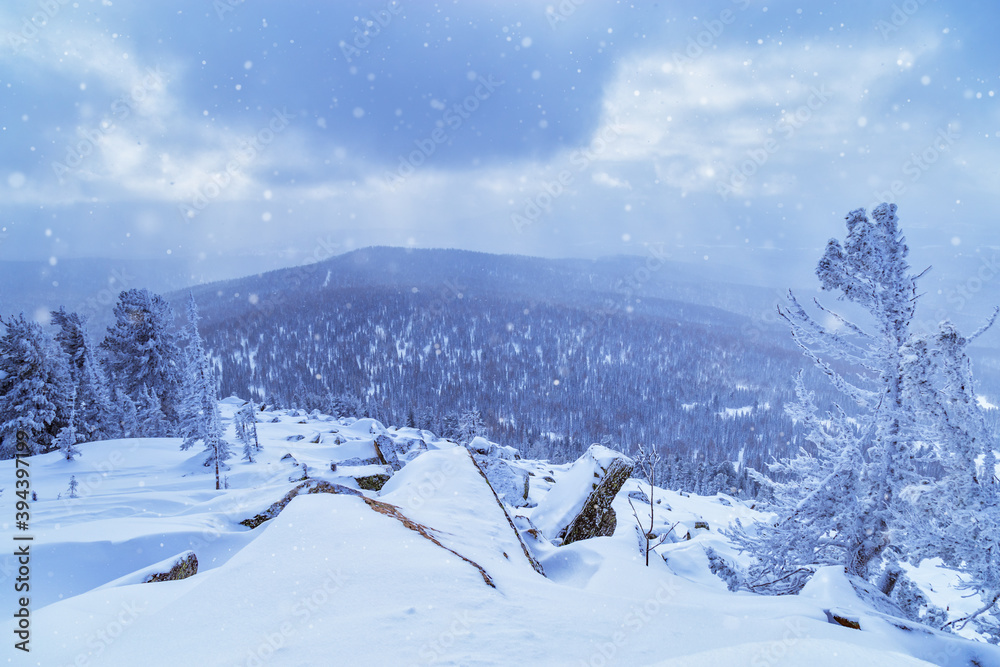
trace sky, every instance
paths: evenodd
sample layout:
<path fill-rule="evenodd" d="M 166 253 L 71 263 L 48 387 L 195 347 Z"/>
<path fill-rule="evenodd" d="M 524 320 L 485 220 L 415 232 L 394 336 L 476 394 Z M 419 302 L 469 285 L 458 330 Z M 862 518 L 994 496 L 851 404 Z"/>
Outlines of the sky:
<path fill-rule="evenodd" d="M 692 263 L 728 279 L 767 285 L 808 283 L 827 238 L 844 236 L 844 215 L 856 208 L 894 201 L 917 269 L 935 266 L 923 286 L 941 303 L 990 299 L 996 292 L 998 233 L 994 214 L 1000 202 L 1000 48 L 995 33 L 1000 7 L 986 1 L 812 2 L 734 0 L 627 3 L 608 0 L 307 2 L 251 0 L 179 0 L 155 3 L 120 0 L 6 0 L 0 13 L 0 258 L 55 262 L 74 257 L 180 258 L 207 264 L 245 257 L 246 274 L 258 267 L 289 266 L 370 245 L 449 247 L 553 257 L 653 254 Z"/>

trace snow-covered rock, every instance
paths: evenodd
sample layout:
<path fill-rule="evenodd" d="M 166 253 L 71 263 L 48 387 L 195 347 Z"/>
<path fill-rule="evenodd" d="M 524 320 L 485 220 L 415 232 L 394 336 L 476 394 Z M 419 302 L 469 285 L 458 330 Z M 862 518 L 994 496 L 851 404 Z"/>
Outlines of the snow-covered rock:
<path fill-rule="evenodd" d="M 547 538 L 565 544 L 597 536 L 607 536 L 613 534 L 617 523 L 615 513 L 611 505 L 618 492 L 634 471 L 635 464 L 629 457 L 603 446 L 594 444 L 583 454 L 557 482 L 534 511 L 531 517 L 533 522 Z"/>
<path fill-rule="evenodd" d="M 529 489 L 529 476 L 527 471 L 512 464 L 507 460 L 473 453 L 473 458 L 500 499 L 514 507 L 524 507 L 528 505 Z"/>

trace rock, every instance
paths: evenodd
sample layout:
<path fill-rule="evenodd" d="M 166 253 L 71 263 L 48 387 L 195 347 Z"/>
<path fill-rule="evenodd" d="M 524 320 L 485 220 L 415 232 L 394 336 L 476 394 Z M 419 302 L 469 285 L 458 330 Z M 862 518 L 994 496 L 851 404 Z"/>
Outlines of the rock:
<path fill-rule="evenodd" d="M 181 554 L 168 571 L 160 573 L 151 574 L 144 579 L 143 583 L 181 580 L 190 577 L 197 573 L 198 569 L 198 561 L 194 551 L 189 551 L 184 554 Z"/>
<path fill-rule="evenodd" d="M 286 441 L 295 442 L 303 440 L 306 437 L 300 434 L 294 434 L 296 435 L 291 435 L 286 437 Z"/>
<path fill-rule="evenodd" d="M 473 454 L 506 460 L 518 460 L 521 458 L 518 450 L 512 447 L 499 445 L 491 442 L 478 435 L 465 445 Z"/>
<path fill-rule="evenodd" d="M 249 519 L 244 520 L 239 523 L 252 529 L 277 516 L 292 499 L 301 493 L 326 493 L 363 496 L 359 491 L 338 484 L 334 484 L 321 480 L 311 479 L 303 482 L 291 490 L 280 500 L 274 503 L 262 512 Z"/>
<path fill-rule="evenodd" d="M 286 453 L 279 461 L 284 462 L 290 463 L 294 466 L 298 466 L 299 464 L 295 457 L 289 453 Z"/>
<path fill-rule="evenodd" d="M 824 609 L 828 622 L 832 624 L 837 624 L 848 628 L 860 630 L 861 628 L 859 616 L 843 610 L 835 609 Z"/>
<path fill-rule="evenodd" d="M 541 501 L 533 514 L 533 521 L 547 538 L 563 545 L 598 536 L 610 536 L 616 528 L 616 517 L 611 505 L 618 492 L 631 475 L 636 465 L 633 460 L 622 454 L 595 443 L 563 475 Z"/>
<path fill-rule="evenodd" d="M 507 460 L 486 456 L 472 452 L 472 456 L 497 496 L 504 502 L 514 507 L 524 507 L 528 505 L 529 481 L 529 474 L 522 469 L 510 464 Z"/>
<path fill-rule="evenodd" d="M 403 464 L 400 461 L 399 455 L 396 444 L 388 435 L 378 435 L 374 441 L 375 451 L 380 463 L 390 466 L 394 472 L 401 469 Z"/>
<path fill-rule="evenodd" d="M 379 492 L 385 484 L 392 476 L 388 473 L 377 473 L 369 475 L 357 477 L 354 478 L 361 489 Z"/>
<path fill-rule="evenodd" d="M 710 530 L 708 522 L 703 520 L 696 520 L 694 527 L 696 530 L 699 529 Z"/>
<path fill-rule="evenodd" d="M 374 465 L 380 465 L 379 459 L 375 458 L 361 458 L 355 457 L 340 461 L 337 465 L 344 467 L 356 467 Z"/>

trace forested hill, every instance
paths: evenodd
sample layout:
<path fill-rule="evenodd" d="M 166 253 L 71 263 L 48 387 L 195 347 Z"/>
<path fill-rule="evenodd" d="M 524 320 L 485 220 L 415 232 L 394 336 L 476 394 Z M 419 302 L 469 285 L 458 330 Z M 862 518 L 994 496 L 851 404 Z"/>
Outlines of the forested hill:
<path fill-rule="evenodd" d="M 550 260 L 459 251 L 374 248 L 349 253 L 324 262 L 195 288 L 206 342 L 221 369 L 223 395 L 236 394 L 279 405 L 351 414 L 359 411 L 392 424 L 412 423 L 448 434 L 464 411 L 479 410 L 492 437 L 536 456 L 573 459 L 589 444 L 607 438 L 626 449 L 636 443 L 654 444 L 675 455 L 701 454 L 700 466 L 742 457 L 754 466 L 798 447 L 782 405 L 793 396 L 793 376 L 808 364 L 783 327 L 774 321 L 773 291 L 684 280 L 682 268 L 647 257 L 620 257 L 596 261 Z M 821 381 L 814 381 L 822 405 L 836 400 Z"/>

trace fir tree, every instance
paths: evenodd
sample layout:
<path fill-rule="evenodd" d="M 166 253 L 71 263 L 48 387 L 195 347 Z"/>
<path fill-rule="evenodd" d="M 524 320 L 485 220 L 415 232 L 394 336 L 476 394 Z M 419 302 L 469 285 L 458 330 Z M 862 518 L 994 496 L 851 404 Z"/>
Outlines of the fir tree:
<path fill-rule="evenodd" d="M 221 489 L 220 469 L 225 467 L 225 463 L 232 455 L 230 445 L 224 438 L 218 406 L 218 381 L 209 357 L 205 352 L 197 325 L 199 317 L 196 303 L 192 294 L 188 300 L 187 312 L 188 324 L 184 332 L 187 340 L 186 359 L 186 373 L 184 379 L 184 394 L 182 431 L 184 438 L 180 448 L 185 451 L 198 441 L 202 441 L 208 455 L 203 465 L 215 467 L 216 489 Z"/>
<path fill-rule="evenodd" d="M 159 396 L 147 386 L 143 385 L 138 396 L 138 402 L 134 407 L 136 413 L 137 427 L 137 435 L 141 437 L 153 438 L 158 437 L 167 437 L 171 435 L 172 431 L 163 410 Z"/>
<path fill-rule="evenodd" d="M 256 418 L 254 412 L 253 404 L 249 401 L 237 411 L 234 417 L 234 424 L 237 440 L 243 444 L 243 458 L 253 464 L 255 453 L 261 450 L 257 434 L 256 423 Z"/>
<path fill-rule="evenodd" d="M 95 357 L 93 345 L 87 332 L 85 319 L 75 313 L 67 313 L 64 308 L 52 312 L 52 324 L 59 328 L 54 338 L 67 357 L 69 371 L 75 391 L 75 427 L 79 441 L 86 442 L 107 439 L 118 435 L 119 431 L 115 424 L 114 413 L 103 371 Z"/>
<path fill-rule="evenodd" d="M 67 425 L 62 428 L 59 432 L 56 439 L 56 446 L 63 455 L 66 460 L 73 460 L 75 456 L 80 453 L 76 447 L 77 441 L 77 435 L 74 422 L 75 410 L 71 408 L 69 419 Z"/>
<path fill-rule="evenodd" d="M 918 337 L 904 349 L 905 393 L 924 420 L 918 433 L 924 441 L 931 443 L 944 473 L 939 480 L 925 480 L 907 490 L 913 498 L 914 528 L 909 531 L 908 557 L 916 563 L 925 558 L 941 557 L 946 564 L 964 574 L 963 587 L 980 596 L 984 604 L 974 613 L 955 622 L 959 629 L 971 620 L 997 607 L 1000 596 L 1000 489 L 996 474 L 995 435 L 988 428 L 976 396 L 967 347 L 986 327 L 969 338 L 964 338 L 950 322 L 943 322 L 936 333 Z"/>
<path fill-rule="evenodd" d="M 178 420 L 180 383 L 183 363 L 171 326 L 174 317 L 173 310 L 163 298 L 144 289 L 132 289 L 121 293 L 114 311 L 116 321 L 109 329 L 101 347 L 106 353 L 105 363 L 110 381 L 117 387 L 121 387 L 138 407 L 142 402 L 143 385 L 156 395 L 171 432 L 175 431 Z"/>
<path fill-rule="evenodd" d="M 779 465 L 778 471 L 792 475 L 788 484 L 775 488 L 779 503 L 779 521 L 754 540 L 742 535 L 743 544 L 764 564 L 770 563 L 772 581 L 785 593 L 805 581 L 796 575 L 804 565 L 843 564 L 849 573 L 867 580 L 876 564 L 897 537 L 904 535 L 907 504 L 900 492 L 918 479 L 915 468 L 917 460 L 912 439 L 906 435 L 913 416 L 905 403 L 901 352 L 909 340 L 916 299 L 916 275 L 910 274 L 907 245 L 899 230 L 895 204 L 880 204 L 869 219 L 862 208 L 846 216 L 848 233 L 844 243 L 831 239 L 816 271 L 823 288 L 869 311 L 876 331 L 871 333 L 816 303 L 823 314 L 839 325 L 831 331 L 820 324 L 790 295 L 790 306 L 780 311 L 800 347 L 836 388 L 859 407 L 858 430 L 849 424 L 844 411 L 838 411 L 829 429 L 810 417 L 808 438 L 818 446 L 816 457 L 805 454 Z M 832 362 L 855 368 L 857 379 L 849 379 L 834 368 Z M 816 415 L 816 407 L 805 400 L 799 416 Z"/>
<path fill-rule="evenodd" d="M 67 425 L 72 406 L 72 383 L 64 356 L 38 323 L 27 321 L 22 313 L 20 316 L 1 323 L 6 326 L 6 332 L 0 339 L 0 434 L 8 449 L 14 445 L 16 432 L 21 429 L 27 434 L 28 441 L 44 452 L 51 451 L 55 446 L 55 439 L 60 430 Z"/>
<path fill-rule="evenodd" d="M 455 434 L 460 444 L 468 444 L 476 437 L 481 436 L 485 436 L 487 432 L 484 420 L 482 418 L 479 411 L 473 409 L 464 411 L 458 418 L 457 426 Z"/>
<path fill-rule="evenodd" d="M 114 392 L 118 422 L 118 431 L 123 438 L 133 438 L 142 436 L 141 430 L 139 424 L 138 411 L 135 403 L 129 395 L 117 387 Z"/>
<path fill-rule="evenodd" d="M 69 483 L 68 490 L 68 497 L 72 499 L 78 498 L 78 492 L 77 494 L 79 484 L 75 478 L 75 475 L 72 475 Z"/>

